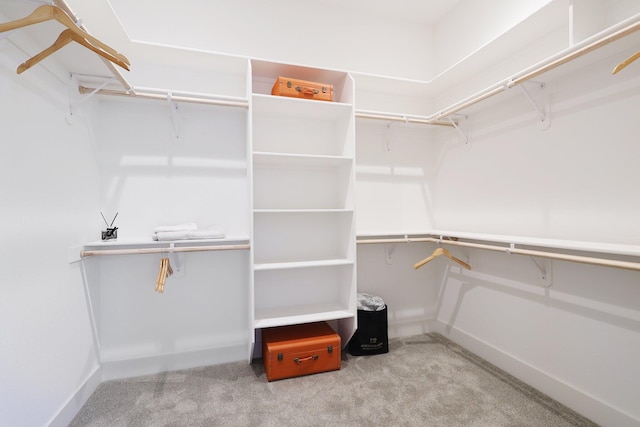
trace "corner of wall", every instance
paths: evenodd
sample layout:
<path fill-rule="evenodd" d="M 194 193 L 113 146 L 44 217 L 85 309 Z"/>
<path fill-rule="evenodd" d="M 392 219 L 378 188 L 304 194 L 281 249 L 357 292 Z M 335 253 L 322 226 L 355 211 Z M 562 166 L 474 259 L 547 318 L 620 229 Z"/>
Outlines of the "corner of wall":
<path fill-rule="evenodd" d="M 49 427 L 64 427 L 68 426 L 79 411 L 98 387 L 100 385 L 102 375 L 100 366 L 97 366 L 88 377 L 86 381 L 76 390 L 62 406 L 59 411 L 55 414 L 47 424 Z"/>

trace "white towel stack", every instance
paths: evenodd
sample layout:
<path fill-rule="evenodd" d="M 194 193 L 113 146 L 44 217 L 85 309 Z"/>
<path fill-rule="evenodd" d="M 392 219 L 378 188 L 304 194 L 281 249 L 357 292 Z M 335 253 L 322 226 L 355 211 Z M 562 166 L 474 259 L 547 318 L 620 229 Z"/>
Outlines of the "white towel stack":
<path fill-rule="evenodd" d="M 206 229 L 198 229 L 197 224 L 193 223 L 186 223 L 177 225 L 161 226 L 155 227 L 152 236 L 153 240 L 158 241 L 188 240 L 207 239 L 223 239 L 225 235 L 224 231 L 216 227 L 210 227 Z"/>

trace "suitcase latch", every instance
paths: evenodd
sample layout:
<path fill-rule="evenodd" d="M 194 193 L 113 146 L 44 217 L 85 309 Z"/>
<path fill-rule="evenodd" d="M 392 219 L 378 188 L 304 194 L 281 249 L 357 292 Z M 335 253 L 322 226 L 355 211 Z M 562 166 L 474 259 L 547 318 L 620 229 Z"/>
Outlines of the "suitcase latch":
<path fill-rule="evenodd" d="M 334 346 L 330 345 L 328 347 L 328 353 L 332 353 L 333 351 L 333 347 Z"/>
<path fill-rule="evenodd" d="M 283 353 L 278 353 L 277 357 L 278 361 L 282 361 L 283 359 Z"/>

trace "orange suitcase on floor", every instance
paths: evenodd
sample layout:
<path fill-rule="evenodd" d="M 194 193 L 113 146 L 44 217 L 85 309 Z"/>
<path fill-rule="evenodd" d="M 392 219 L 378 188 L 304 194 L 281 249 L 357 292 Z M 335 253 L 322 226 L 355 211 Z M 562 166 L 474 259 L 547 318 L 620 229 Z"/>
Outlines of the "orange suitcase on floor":
<path fill-rule="evenodd" d="M 333 101 L 333 85 L 290 78 L 279 76 L 272 88 L 272 95 L 299 98 L 327 101 Z"/>
<path fill-rule="evenodd" d="M 341 337 L 325 322 L 314 323 L 268 328 L 262 330 L 263 362 L 268 381 L 276 380 L 335 370 L 339 370 L 341 366 Z"/>

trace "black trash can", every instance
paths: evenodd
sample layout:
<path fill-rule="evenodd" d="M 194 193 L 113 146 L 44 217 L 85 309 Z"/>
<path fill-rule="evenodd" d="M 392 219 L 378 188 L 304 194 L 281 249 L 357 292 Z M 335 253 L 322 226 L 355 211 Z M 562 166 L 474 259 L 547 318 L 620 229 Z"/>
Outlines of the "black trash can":
<path fill-rule="evenodd" d="M 388 331 L 387 306 L 380 297 L 365 293 L 358 293 L 358 303 L 357 318 L 358 326 L 356 331 L 348 344 L 349 353 L 354 356 L 371 355 L 388 353 Z"/>

